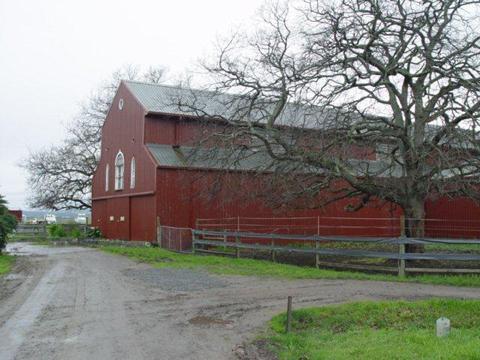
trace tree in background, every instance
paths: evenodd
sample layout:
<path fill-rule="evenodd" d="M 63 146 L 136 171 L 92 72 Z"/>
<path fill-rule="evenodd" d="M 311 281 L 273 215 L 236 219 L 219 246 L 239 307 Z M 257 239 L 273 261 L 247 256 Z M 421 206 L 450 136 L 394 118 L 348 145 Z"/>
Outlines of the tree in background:
<path fill-rule="evenodd" d="M 7 241 L 8 234 L 12 233 L 15 228 L 17 224 L 17 219 L 13 215 L 9 214 L 7 206 L 7 202 L 4 197 L 4 196 L 0 194 L 0 253 L 5 248 Z"/>
<path fill-rule="evenodd" d="M 86 101 L 81 107 L 80 114 L 67 126 L 67 136 L 61 145 L 56 146 L 30 154 L 22 165 L 28 172 L 28 181 L 31 192 L 29 205 L 34 208 L 44 208 L 56 210 L 67 209 L 87 209 L 91 207 L 91 190 L 92 180 L 100 155 L 101 130 L 115 93 L 121 80 L 137 80 L 158 83 L 162 81 L 166 71 L 160 67 L 152 67 L 142 72 L 138 67 L 128 66 L 113 73 L 110 79 L 102 84 Z"/>
<path fill-rule="evenodd" d="M 219 147 L 232 150 L 226 156 L 232 162 L 266 153 L 269 163 L 260 170 L 273 171 L 272 182 L 280 186 L 279 203 L 304 198 L 308 207 L 321 207 L 327 198 L 329 202 L 347 198 L 351 200 L 351 209 L 359 209 L 375 198 L 396 204 L 405 212 L 407 237 L 424 237 L 425 201 L 440 196 L 478 198 L 479 155 L 478 128 L 480 116 L 480 36 L 477 15 L 480 10 L 478 1 L 462 0 L 381 0 L 336 0 L 328 1 L 304 0 L 292 13 L 287 6 L 275 5 L 266 9 L 263 21 L 253 36 L 241 36 L 229 39 L 215 60 L 204 67 L 213 80 L 210 90 L 218 92 L 217 102 L 222 104 L 213 110 L 180 100 L 180 106 L 187 107 L 201 116 L 220 119 L 230 125 L 225 131 L 213 134 L 206 142 L 216 141 Z M 235 96 L 219 95 L 227 92 L 239 95 Z M 330 196 L 318 196 L 328 191 Z M 408 251 L 416 251 L 413 245 Z"/>

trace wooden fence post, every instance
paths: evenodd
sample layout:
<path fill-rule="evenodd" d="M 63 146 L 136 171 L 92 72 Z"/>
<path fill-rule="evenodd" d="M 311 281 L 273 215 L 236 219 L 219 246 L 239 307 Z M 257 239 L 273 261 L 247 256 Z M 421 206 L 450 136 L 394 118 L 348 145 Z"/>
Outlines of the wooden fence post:
<path fill-rule="evenodd" d="M 192 244 L 192 254 L 195 254 L 195 248 L 196 242 L 195 244 L 196 239 L 195 230 L 196 229 L 191 230 Z"/>
<path fill-rule="evenodd" d="M 272 248 L 271 253 L 271 258 L 272 262 L 275 262 L 276 260 L 276 254 L 274 249 L 273 248 L 275 245 L 274 239 L 272 236 L 271 243 Z"/>
<path fill-rule="evenodd" d="M 171 228 L 167 228 L 168 230 L 168 249 L 170 250 L 172 249 L 171 244 Z"/>
<path fill-rule="evenodd" d="M 287 305 L 287 312 L 286 329 L 286 333 L 289 333 L 291 330 L 291 321 L 292 303 L 292 296 L 288 296 Z"/>
<path fill-rule="evenodd" d="M 316 253 L 315 256 L 315 265 L 318 270 L 319 267 L 320 259 L 318 253 Z M 317 236 L 320 236 L 320 218 L 321 217 L 317 216 Z M 315 248 L 318 252 L 319 246 L 319 241 L 317 240 L 315 240 Z"/>
<path fill-rule="evenodd" d="M 237 245 L 235 249 L 236 251 L 236 257 L 237 259 L 240 258 L 240 250 L 238 246 L 239 242 L 240 244 L 240 239 L 238 235 L 235 237 L 235 241 Z"/>
<path fill-rule="evenodd" d="M 157 243 L 159 247 L 162 247 L 162 231 L 161 227 L 160 220 L 159 216 L 157 216 L 156 221 L 156 229 Z"/>
<path fill-rule="evenodd" d="M 404 215 L 400 215 L 400 240 L 404 240 L 405 238 L 405 219 Z M 399 261 L 398 276 L 402 277 L 405 276 L 405 259 L 400 257 Z M 403 243 L 399 244 L 399 256 L 402 257 L 405 253 L 405 245 L 406 244 Z"/>

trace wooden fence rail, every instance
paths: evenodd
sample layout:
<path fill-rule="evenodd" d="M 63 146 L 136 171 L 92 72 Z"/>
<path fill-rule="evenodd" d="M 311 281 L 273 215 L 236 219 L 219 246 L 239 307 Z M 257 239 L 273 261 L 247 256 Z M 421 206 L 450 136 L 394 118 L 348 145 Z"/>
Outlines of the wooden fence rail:
<path fill-rule="evenodd" d="M 18 224 L 15 230 L 17 234 L 30 235 L 40 235 L 44 236 L 48 235 L 48 227 L 51 225 L 43 224 Z M 67 233 L 71 232 L 74 229 L 79 229 L 82 233 L 86 234 L 90 226 L 83 224 L 59 224 L 59 226 L 62 226 Z"/>
<path fill-rule="evenodd" d="M 414 238 L 398 237 L 394 238 L 384 237 L 380 238 L 370 237 L 321 236 L 315 235 L 310 236 L 286 234 L 271 234 L 251 232 L 201 230 L 192 230 L 192 251 L 213 252 L 219 253 L 204 248 L 207 247 L 235 248 L 235 256 L 240 258 L 240 250 L 271 251 L 271 260 L 275 262 L 276 254 L 280 252 L 315 255 L 315 264 L 317 268 L 321 265 L 320 256 L 342 256 L 362 258 L 384 258 L 398 261 L 398 267 L 395 271 L 401 276 L 408 272 L 480 273 L 480 268 L 468 268 L 464 269 L 450 268 L 437 269 L 431 268 L 406 267 L 406 261 L 411 260 L 473 261 L 480 261 L 480 254 L 470 253 L 447 253 L 439 252 L 409 253 L 405 252 L 405 245 L 410 244 L 467 245 L 480 246 L 480 240 Z M 396 245 L 399 251 L 380 251 L 357 249 L 327 248 L 326 242 L 381 244 Z M 314 243 L 314 246 L 304 247 L 306 246 L 279 245 L 280 240 L 301 243 Z M 258 239 L 263 243 L 251 243 Z M 248 239 L 248 242 L 242 242 L 241 239 Z M 356 265 L 357 269 L 361 269 L 361 265 Z"/>

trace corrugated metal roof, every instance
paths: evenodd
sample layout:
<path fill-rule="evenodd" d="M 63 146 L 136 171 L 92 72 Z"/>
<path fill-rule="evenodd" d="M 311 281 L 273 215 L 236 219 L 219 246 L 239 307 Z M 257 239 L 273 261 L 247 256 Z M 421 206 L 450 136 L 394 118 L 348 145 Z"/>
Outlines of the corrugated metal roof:
<path fill-rule="evenodd" d="M 224 118 L 231 120 L 238 120 L 265 121 L 275 105 L 275 99 L 265 99 L 261 101 L 256 100 L 254 108 L 249 108 L 248 98 L 236 95 L 164 85 L 123 80 L 125 84 L 142 105 L 147 112 L 186 115 L 203 115 L 211 117 Z M 276 120 L 276 125 L 284 125 L 311 128 L 325 128 L 325 118 L 336 119 L 331 109 L 327 111 L 315 106 L 309 106 L 290 103 L 285 106 L 281 116 Z"/>
<path fill-rule="evenodd" d="M 209 149 L 188 147 L 184 146 L 176 147 L 169 145 L 151 144 L 147 144 L 148 149 L 155 159 L 159 166 L 204 169 L 212 169 L 246 171 L 273 171 L 277 170 L 288 172 L 292 170 L 299 171 L 303 173 L 323 173 L 323 169 L 313 168 L 308 168 L 300 163 L 293 163 L 283 162 L 277 163 L 265 153 L 259 152 L 230 152 L 224 149 Z M 389 166 L 388 162 L 376 160 L 356 160 L 352 159 L 349 163 L 353 170 L 357 176 L 394 177 L 401 177 L 401 169 L 398 165 L 394 166 Z"/>
<path fill-rule="evenodd" d="M 183 167 L 187 166 L 187 165 L 178 154 L 174 149 L 174 147 L 170 145 L 152 144 L 147 144 L 148 149 L 155 159 L 157 161 L 158 165 L 165 166 L 179 167 Z"/>
<path fill-rule="evenodd" d="M 273 170 L 273 161 L 265 154 L 256 153 L 252 152 L 248 153 L 230 153 L 224 150 L 214 149 L 206 149 L 183 146 L 175 147 L 170 145 L 152 144 L 146 144 L 147 148 L 160 166 L 211 169 L 236 170 Z"/>

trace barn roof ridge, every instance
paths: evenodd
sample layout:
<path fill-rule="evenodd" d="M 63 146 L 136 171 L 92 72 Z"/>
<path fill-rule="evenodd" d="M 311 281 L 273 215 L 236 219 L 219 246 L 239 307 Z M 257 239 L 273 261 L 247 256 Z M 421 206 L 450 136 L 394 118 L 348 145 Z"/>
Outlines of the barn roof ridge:
<path fill-rule="evenodd" d="M 201 91 L 210 92 L 210 91 L 202 89 L 191 88 L 178 85 L 166 84 L 162 83 L 146 82 L 148 81 L 133 80 L 123 79 L 122 82 L 129 83 L 133 83 L 141 85 L 146 85 L 150 86 L 163 87 L 169 88 L 186 90 Z"/>

